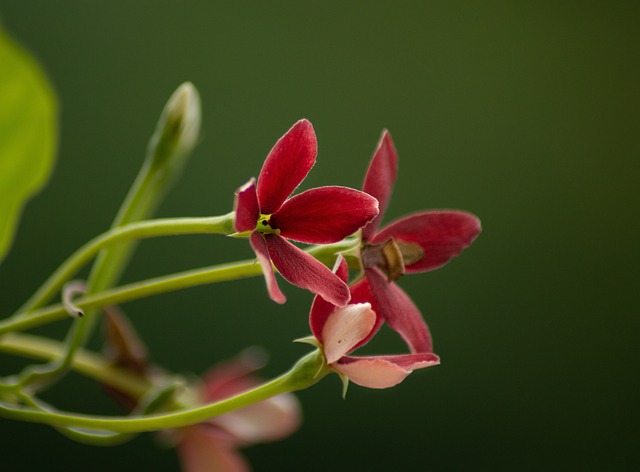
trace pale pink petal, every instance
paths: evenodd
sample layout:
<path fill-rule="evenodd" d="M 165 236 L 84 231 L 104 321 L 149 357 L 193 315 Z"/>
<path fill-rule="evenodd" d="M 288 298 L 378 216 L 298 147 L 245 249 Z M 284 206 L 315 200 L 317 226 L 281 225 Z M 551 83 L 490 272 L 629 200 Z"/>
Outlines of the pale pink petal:
<path fill-rule="evenodd" d="M 332 364 L 352 350 L 361 341 L 367 337 L 375 325 L 376 319 L 376 314 L 372 311 L 370 303 L 354 304 L 350 304 L 333 312 L 327 319 L 322 332 L 323 347 L 325 356 L 328 364 Z"/>
<path fill-rule="evenodd" d="M 312 244 L 324 244 L 337 242 L 354 233 L 374 218 L 378 213 L 378 203 L 376 199 L 361 191 L 349 188 L 337 186 L 328 186 L 311 189 L 295 196 L 284 202 L 279 210 L 273 214 L 270 220 L 271 226 L 281 230 L 280 235 L 289 239 Z"/>
<path fill-rule="evenodd" d="M 265 234 L 264 238 L 271 260 L 282 276 L 292 284 L 310 291 L 315 294 L 319 295 L 334 305 L 341 306 L 346 305 L 350 297 L 347 285 L 329 269 L 310 255 L 290 243 L 280 236 L 275 234 Z"/>
<path fill-rule="evenodd" d="M 380 389 L 394 386 L 402 382 L 411 372 L 404 369 L 393 363 L 383 360 L 358 360 L 348 364 L 338 364 L 331 366 L 337 371 L 345 375 L 351 381 L 363 387 Z"/>
<path fill-rule="evenodd" d="M 359 303 L 370 303 L 373 311 L 376 313 L 376 321 L 374 327 L 366 338 L 359 342 L 353 349 L 354 350 L 361 346 L 366 344 L 377 332 L 383 323 L 384 319 L 370 290 L 369 284 L 365 276 L 365 278 L 350 287 L 351 297 L 350 303 L 354 304 Z"/>
<path fill-rule="evenodd" d="M 425 355 L 389 356 L 351 357 L 343 357 L 337 364 L 331 365 L 334 369 L 345 375 L 353 382 L 359 385 L 370 388 L 388 388 L 396 385 L 403 381 L 412 371 L 419 368 L 423 368 L 439 364 L 439 359 L 434 354 L 424 354 Z"/>
<path fill-rule="evenodd" d="M 279 288 L 275 276 L 269 255 L 270 256 L 265 240 L 262 235 L 255 231 L 250 238 L 250 243 L 258 259 L 263 273 L 270 298 L 274 301 L 281 304 L 285 302 L 286 298 Z"/>
<path fill-rule="evenodd" d="M 254 404 L 217 417 L 213 421 L 227 432 L 247 444 L 252 444 L 278 440 L 287 437 L 299 428 L 301 421 L 301 412 L 299 404 L 295 396 L 291 394 L 284 394 Z"/>
<path fill-rule="evenodd" d="M 424 251 L 424 257 L 415 263 L 405 266 L 405 273 L 422 272 L 432 270 L 444 265 L 451 259 L 471 244 L 481 231 L 481 225 L 478 218 L 468 212 L 440 210 L 442 211 L 431 211 L 414 214 L 395 221 L 381 230 L 371 242 L 376 243 L 381 243 L 393 238 L 396 242 L 415 243 L 421 246 Z"/>
<path fill-rule="evenodd" d="M 215 430 L 211 430 L 205 425 L 195 425 L 182 429 L 183 438 L 177 447 L 183 472 L 247 472 L 251 469 L 248 464 L 232 445 L 220 440 L 220 436 Z"/>
<path fill-rule="evenodd" d="M 387 280 L 378 269 L 366 269 L 366 276 L 370 285 L 370 289 L 376 302 L 379 311 L 391 328 L 400 334 L 413 353 L 419 353 L 432 352 L 432 339 L 428 328 L 420 312 L 408 295 L 396 284 Z"/>
<path fill-rule="evenodd" d="M 418 353 L 414 354 L 387 355 L 377 356 L 362 356 L 356 357 L 346 356 L 338 362 L 348 364 L 352 362 L 356 359 L 382 359 L 393 363 L 406 370 L 413 370 L 438 365 L 440 364 L 440 357 L 433 353 Z"/>
<path fill-rule="evenodd" d="M 258 200 L 263 214 L 270 214 L 276 211 L 290 194 L 294 191 L 306 176 L 315 163 L 317 152 L 317 141 L 312 125 L 308 120 L 303 119 L 299 121 L 277 142 L 268 155 L 264 163 L 258 179 L 257 190 Z"/>
<path fill-rule="evenodd" d="M 236 191 L 236 196 L 234 206 L 235 214 L 234 225 L 237 232 L 251 231 L 255 229 L 260 213 L 256 193 L 255 180 L 253 178 Z"/>
<path fill-rule="evenodd" d="M 384 130 L 379 141 L 365 176 L 362 190 L 374 197 L 379 201 L 379 215 L 363 229 L 363 239 L 366 241 L 373 237 L 388 206 L 396 179 L 398 168 L 398 159 L 396 150 L 390 135 L 387 130 Z"/>

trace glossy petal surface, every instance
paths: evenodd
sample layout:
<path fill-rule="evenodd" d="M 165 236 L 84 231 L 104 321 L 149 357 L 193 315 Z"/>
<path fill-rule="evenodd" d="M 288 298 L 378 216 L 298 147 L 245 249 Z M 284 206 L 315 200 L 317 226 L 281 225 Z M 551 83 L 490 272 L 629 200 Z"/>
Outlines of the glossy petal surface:
<path fill-rule="evenodd" d="M 251 231 L 255 229 L 260 213 L 256 191 L 255 180 L 253 178 L 236 191 L 236 195 L 234 207 L 235 213 L 234 225 L 237 232 Z"/>
<path fill-rule="evenodd" d="M 311 123 L 304 119 L 299 121 L 277 142 L 268 155 L 264 163 L 258 179 L 257 190 L 258 199 L 262 214 L 270 214 L 276 211 L 290 194 L 294 191 L 306 176 L 315 163 L 317 152 L 317 140 Z"/>
<path fill-rule="evenodd" d="M 359 385 L 370 388 L 388 388 L 396 385 L 403 381 L 412 371 L 419 368 L 423 368 L 435 365 L 439 363 L 439 359 L 434 354 L 425 354 L 423 355 L 389 356 L 351 357 L 343 357 L 337 364 L 333 366 L 336 370 L 346 375 L 350 380 Z"/>
<path fill-rule="evenodd" d="M 308 290 L 315 294 L 319 295 L 336 306 L 343 306 L 347 304 L 350 298 L 350 294 L 347 285 L 329 269 L 317 260 L 276 234 L 266 234 L 264 238 L 271 260 L 282 276 L 291 283 L 297 286 Z"/>
<path fill-rule="evenodd" d="M 332 364 L 348 353 L 352 351 L 359 342 L 366 338 L 373 328 L 376 320 L 376 315 L 371 309 L 371 305 L 367 303 L 363 304 L 350 304 L 333 312 L 327 319 L 322 331 L 322 336 L 325 356 L 328 364 Z"/>
<path fill-rule="evenodd" d="M 363 236 L 364 240 L 368 240 L 372 238 L 377 230 L 387 208 L 397 176 L 398 168 L 398 159 L 396 150 L 394 144 L 388 131 L 384 130 L 375 151 L 365 176 L 363 187 L 363 191 L 371 195 L 377 199 L 379 203 L 379 215 L 363 229 Z"/>
<path fill-rule="evenodd" d="M 271 219 L 272 226 L 281 230 L 281 236 L 298 241 L 313 244 L 324 244 L 337 242 L 354 233 L 378 214 L 378 203 L 376 199 L 365 193 L 354 189 L 336 186 L 330 186 L 311 189 L 301 193 L 287 200 Z"/>
<path fill-rule="evenodd" d="M 420 312 L 408 295 L 398 286 L 392 282 L 388 282 L 385 276 L 376 269 L 366 269 L 366 275 L 374 298 L 378 308 L 385 320 L 391 328 L 398 332 L 408 345 L 413 353 L 419 353 L 432 352 L 432 342 L 429 330 Z"/>
<path fill-rule="evenodd" d="M 376 321 L 374 326 L 369 335 L 357 344 L 354 348 L 354 350 L 361 346 L 366 344 L 377 332 L 384 322 L 384 318 L 371 292 L 368 281 L 365 278 L 350 287 L 351 297 L 350 303 L 369 303 L 376 314 Z"/>
<path fill-rule="evenodd" d="M 424 259 L 405 267 L 406 273 L 422 272 L 432 270 L 442 266 L 471 244 L 481 231 L 480 221 L 472 214 L 460 211 L 428 211 L 407 216 L 388 225 L 375 235 L 371 243 L 381 243 L 391 238 L 397 241 L 416 243 L 424 249 Z"/>
<path fill-rule="evenodd" d="M 250 236 L 250 243 L 259 261 L 263 273 L 270 298 L 274 301 L 281 304 L 285 302 L 286 298 L 279 288 L 275 276 L 271 262 L 270 255 L 264 238 L 259 233 L 255 232 Z"/>

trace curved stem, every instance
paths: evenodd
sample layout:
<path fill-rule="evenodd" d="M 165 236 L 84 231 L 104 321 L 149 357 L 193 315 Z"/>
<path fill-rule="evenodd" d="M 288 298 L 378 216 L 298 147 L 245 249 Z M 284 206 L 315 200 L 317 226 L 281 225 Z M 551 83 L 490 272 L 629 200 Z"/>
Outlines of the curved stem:
<path fill-rule="evenodd" d="M 23 306 L 18 313 L 26 314 L 38 308 L 53 298 L 63 285 L 101 250 L 106 247 L 125 241 L 169 235 L 192 234 L 233 234 L 233 212 L 226 215 L 216 217 L 194 218 L 173 218 L 144 221 L 129 224 L 117 227 L 96 237 L 80 248 L 59 267 Z"/>
<path fill-rule="evenodd" d="M 258 262 L 254 260 L 248 260 L 235 263 L 218 265 L 155 278 L 122 286 L 92 295 L 88 295 L 74 301 L 76 305 L 85 310 L 124 302 L 189 287 L 238 279 L 261 275 L 262 271 Z M 62 306 L 58 304 L 26 314 L 21 313 L 0 323 L 0 335 L 10 332 L 20 331 L 70 317 Z M 310 248 L 306 251 L 322 262 L 328 265 L 332 264 L 337 253 L 351 248 L 355 241 L 351 239 L 347 239 L 338 243 Z"/>
<path fill-rule="evenodd" d="M 44 423 L 56 426 L 66 426 L 81 427 L 125 433 L 132 433 L 187 426 L 255 403 L 277 395 L 304 389 L 314 384 L 330 372 L 325 363 L 323 354 L 319 349 L 305 356 L 296 363 L 292 369 L 279 377 L 248 391 L 215 403 L 174 412 L 140 417 L 106 417 L 86 415 L 80 415 L 62 412 L 45 412 L 27 408 L 16 407 L 5 403 L 0 403 L 0 415 L 7 418 L 40 423 Z"/>
<path fill-rule="evenodd" d="M 92 295 L 88 295 L 75 300 L 76 305 L 86 311 L 93 308 L 116 304 L 188 287 L 249 277 L 261 274 L 260 266 L 252 260 L 238 263 L 213 266 L 201 269 L 188 271 L 138 282 L 122 286 Z M 20 314 L 0 323 L 0 335 L 9 332 L 20 331 L 70 317 L 61 304 L 57 304 L 26 314 Z"/>
<path fill-rule="evenodd" d="M 81 349 L 74 356 L 71 366 L 75 371 L 100 382 L 106 384 L 135 398 L 140 398 L 148 392 L 152 387 L 151 383 L 140 377 L 112 365 L 100 355 Z M 0 338 L 0 351 L 31 358 L 46 360 L 54 360 L 64 356 L 64 347 L 62 343 L 45 338 L 26 334 L 11 333 Z"/>

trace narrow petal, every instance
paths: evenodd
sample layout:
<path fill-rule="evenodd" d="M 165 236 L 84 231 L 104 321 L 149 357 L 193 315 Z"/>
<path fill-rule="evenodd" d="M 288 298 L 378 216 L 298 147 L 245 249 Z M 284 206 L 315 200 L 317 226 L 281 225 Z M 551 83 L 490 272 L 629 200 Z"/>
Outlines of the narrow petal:
<path fill-rule="evenodd" d="M 384 130 L 379 141 L 365 176 L 362 190 L 374 197 L 379 201 L 379 215 L 367 225 L 363 230 L 363 238 L 367 240 L 371 239 L 375 234 L 384 215 L 388 206 L 396 179 L 398 170 L 398 159 L 396 150 L 394 144 L 388 131 Z"/>
<path fill-rule="evenodd" d="M 291 394 L 283 394 L 248 406 L 220 416 L 214 419 L 215 424 L 246 444 L 253 444 L 278 440 L 287 437 L 298 429 L 301 422 L 301 411 L 300 406 L 295 396 Z"/>
<path fill-rule="evenodd" d="M 258 232 L 254 232 L 250 238 L 250 243 L 256 255 L 261 267 L 263 273 L 270 298 L 277 303 L 282 304 L 286 301 L 286 298 L 279 288 L 275 276 L 269 255 L 269 253 L 264 239 Z"/>
<path fill-rule="evenodd" d="M 382 359 L 393 363 L 406 370 L 415 370 L 419 368 L 423 368 L 441 364 L 440 363 L 440 357 L 433 353 L 419 353 L 415 354 L 388 355 L 376 356 L 366 356 L 356 357 L 356 359 Z M 339 362 L 347 364 L 354 358 L 347 356 Z"/>
<path fill-rule="evenodd" d="M 377 200 L 364 192 L 346 187 L 332 186 L 311 189 L 295 196 L 286 201 L 282 206 L 271 218 L 271 226 L 281 230 L 281 235 L 289 239 L 312 244 L 323 244 L 337 242 L 354 233 L 378 214 L 378 204 Z"/>
<path fill-rule="evenodd" d="M 328 364 L 334 363 L 349 352 L 370 333 L 375 324 L 376 316 L 368 302 L 361 304 L 350 304 L 333 312 L 328 318 L 322 331 L 324 353 Z"/>
<path fill-rule="evenodd" d="M 317 143 L 314 129 L 308 120 L 303 119 L 299 121 L 277 142 L 268 155 L 264 163 L 258 179 L 257 192 L 261 210 L 263 214 L 270 214 L 276 211 L 285 200 L 298 186 L 306 176 L 315 163 L 317 152 Z"/>
<path fill-rule="evenodd" d="M 415 263 L 405 266 L 405 273 L 423 272 L 441 267 L 471 244 L 481 231 L 481 225 L 478 218 L 468 212 L 443 210 L 441 211 L 431 211 L 414 214 L 395 221 L 381 230 L 375 237 L 372 243 L 381 243 L 392 237 L 396 242 L 415 243 L 421 246 L 424 251 L 424 257 Z"/>
<path fill-rule="evenodd" d="M 264 238 L 271 259 L 282 276 L 292 284 L 310 291 L 315 294 L 319 295 L 329 302 L 337 306 L 343 306 L 347 304 L 350 298 L 348 287 L 342 280 L 316 259 L 287 241 L 279 235 L 267 234 Z"/>
<path fill-rule="evenodd" d="M 420 312 L 408 295 L 396 284 L 387 280 L 376 268 L 366 270 L 366 276 L 370 285 L 371 291 L 381 314 L 392 329 L 399 333 L 409 347 L 412 353 L 427 353 L 432 352 L 432 339 L 428 328 Z"/>
<path fill-rule="evenodd" d="M 236 196 L 234 206 L 235 214 L 234 225 L 237 232 L 251 231 L 255 229 L 260 213 L 256 192 L 255 179 L 252 178 L 245 184 L 236 191 Z"/>
<path fill-rule="evenodd" d="M 236 472 L 248 472 L 250 469 L 248 464 L 232 445 L 228 444 L 220 440 L 219 435 L 214 431 L 210 431 L 205 425 L 195 425 L 183 429 L 183 437 L 177 448 L 181 463 L 182 470 L 186 472 L 208 472 L 213 471 Z"/>
<path fill-rule="evenodd" d="M 321 343 L 323 342 L 322 331 L 329 316 L 337 307 L 319 296 L 315 296 L 313 301 L 310 313 L 309 320 L 310 327 L 313 335 Z M 346 283 L 348 280 L 348 267 L 343 255 L 338 255 L 333 271 L 340 279 Z"/>
<path fill-rule="evenodd" d="M 381 389 L 391 387 L 396 385 L 403 381 L 413 370 L 427 367 L 439 364 L 439 360 L 437 356 L 433 354 L 416 354 L 418 355 L 395 356 L 346 357 L 343 357 L 338 363 L 333 365 L 334 369 L 345 375 L 353 382 L 364 387 Z"/>

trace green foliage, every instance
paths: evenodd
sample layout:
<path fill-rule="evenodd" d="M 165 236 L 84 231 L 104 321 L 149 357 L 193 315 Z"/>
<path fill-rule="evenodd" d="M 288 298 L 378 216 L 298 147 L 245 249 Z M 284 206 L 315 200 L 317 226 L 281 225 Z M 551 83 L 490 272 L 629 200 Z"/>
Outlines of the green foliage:
<path fill-rule="evenodd" d="M 54 162 L 57 143 L 57 105 L 55 96 L 45 75 L 33 58 L 14 43 L 0 29 L 0 113 L 0 263 L 10 248 L 22 208 L 28 199 L 40 190 L 45 184 L 50 174 Z"/>

